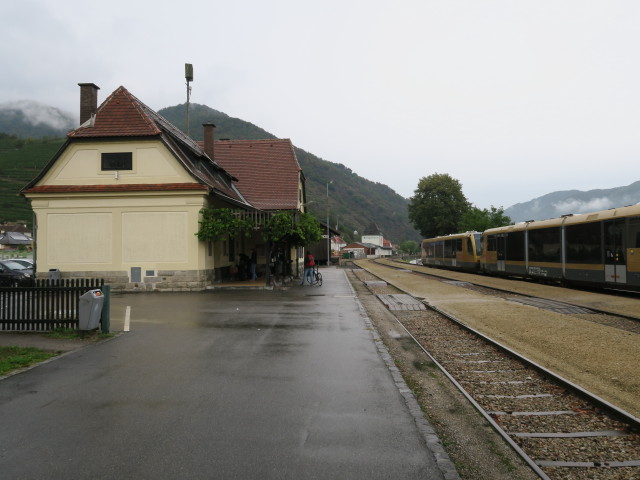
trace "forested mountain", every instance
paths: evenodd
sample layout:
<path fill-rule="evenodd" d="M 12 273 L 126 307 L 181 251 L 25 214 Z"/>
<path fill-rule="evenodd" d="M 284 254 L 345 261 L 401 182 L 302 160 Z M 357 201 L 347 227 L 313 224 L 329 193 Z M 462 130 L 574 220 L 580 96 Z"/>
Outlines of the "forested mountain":
<path fill-rule="evenodd" d="M 53 157 L 65 140 L 60 138 L 19 139 L 15 136 L 0 133 L 0 222 L 7 221 L 26 221 L 31 227 L 32 223 L 32 210 L 29 202 L 18 194 L 20 190 L 36 177 L 49 160 Z"/>

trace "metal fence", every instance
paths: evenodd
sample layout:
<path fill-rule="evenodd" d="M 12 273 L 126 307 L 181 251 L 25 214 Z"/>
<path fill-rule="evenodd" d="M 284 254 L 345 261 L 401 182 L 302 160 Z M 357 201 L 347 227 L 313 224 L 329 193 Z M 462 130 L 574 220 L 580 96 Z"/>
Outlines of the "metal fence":
<path fill-rule="evenodd" d="M 67 279 L 57 280 L 41 279 L 35 281 L 35 285 L 30 287 L 0 287 L 0 331 L 51 331 L 58 328 L 70 328 L 77 329 L 79 322 L 79 300 L 80 296 L 90 290 L 103 288 L 105 279 Z"/>

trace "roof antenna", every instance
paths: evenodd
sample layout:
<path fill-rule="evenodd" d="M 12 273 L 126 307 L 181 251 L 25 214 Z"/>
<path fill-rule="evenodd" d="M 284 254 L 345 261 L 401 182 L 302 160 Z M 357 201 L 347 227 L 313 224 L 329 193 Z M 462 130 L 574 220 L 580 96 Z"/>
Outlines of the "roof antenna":
<path fill-rule="evenodd" d="M 192 64 L 185 63 L 185 75 L 187 90 L 186 114 L 186 124 L 187 136 L 190 136 L 189 107 L 189 102 L 191 90 L 190 82 L 194 81 L 193 80 L 193 68 Z"/>

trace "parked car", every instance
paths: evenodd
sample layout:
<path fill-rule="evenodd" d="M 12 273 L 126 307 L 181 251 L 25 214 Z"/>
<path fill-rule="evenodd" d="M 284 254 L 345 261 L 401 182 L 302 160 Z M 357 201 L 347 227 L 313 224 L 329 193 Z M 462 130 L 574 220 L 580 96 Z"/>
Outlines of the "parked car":
<path fill-rule="evenodd" d="M 13 259 L 9 259 L 10 261 L 18 263 L 22 265 L 26 268 L 33 270 L 34 266 L 34 264 L 32 260 L 27 258 L 15 258 Z"/>
<path fill-rule="evenodd" d="M 33 269 L 25 267 L 19 263 L 11 260 L 0 261 L 0 285 L 5 286 L 28 286 L 33 284 Z"/>

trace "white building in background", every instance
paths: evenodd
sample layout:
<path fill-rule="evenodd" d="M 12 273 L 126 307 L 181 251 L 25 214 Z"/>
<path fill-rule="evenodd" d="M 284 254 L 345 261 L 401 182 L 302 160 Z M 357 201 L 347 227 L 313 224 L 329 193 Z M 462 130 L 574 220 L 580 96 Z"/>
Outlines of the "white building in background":
<path fill-rule="evenodd" d="M 392 256 L 393 250 L 390 242 L 384 238 L 384 237 L 378 226 L 373 221 L 364 231 L 360 243 L 374 245 L 375 247 L 375 256 Z"/>
<path fill-rule="evenodd" d="M 332 236 L 331 239 L 331 248 L 332 252 L 338 252 L 344 247 L 347 245 L 345 241 L 339 236 Z"/>

